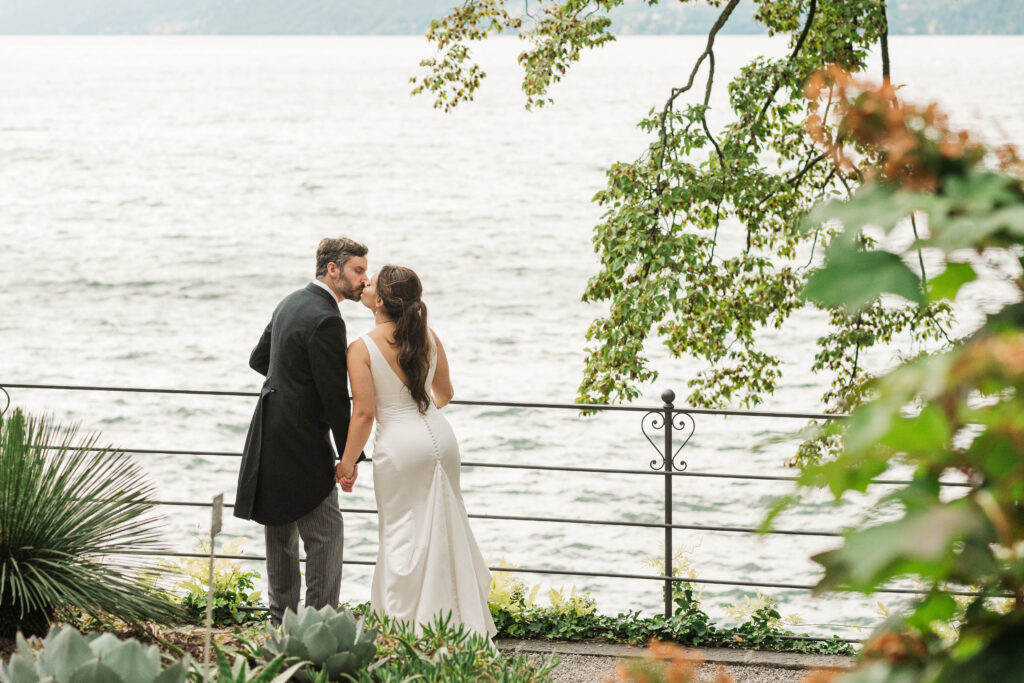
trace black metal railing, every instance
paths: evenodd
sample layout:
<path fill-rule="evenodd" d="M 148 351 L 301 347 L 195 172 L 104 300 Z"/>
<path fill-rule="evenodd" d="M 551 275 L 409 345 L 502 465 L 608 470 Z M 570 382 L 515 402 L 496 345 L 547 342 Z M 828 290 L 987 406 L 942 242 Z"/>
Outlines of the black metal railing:
<path fill-rule="evenodd" d="M 541 574 L 652 581 L 664 583 L 664 611 L 666 618 L 672 615 L 672 585 L 679 582 L 754 588 L 812 590 L 813 584 L 749 581 L 708 577 L 672 577 L 673 549 L 673 530 L 693 530 L 730 533 L 835 537 L 841 534 L 830 530 L 784 529 L 763 530 L 753 527 L 691 524 L 681 524 L 673 522 L 673 484 L 680 477 L 773 481 L 793 481 L 797 477 L 736 473 L 689 472 L 687 462 L 679 456 L 696 431 L 695 415 L 755 417 L 810 420 L 844 419 L 845 415 L 767 411 L 750 411 L 676 408 L 674 391 L 666 390 L 662 395 L 663 405 L 658 407 L 456 400 L 453 405 L 533 409 L 641 413 L 641 432 L 659 454 L 643 469 L 584 467 L 463 461 L 463 467 L 476 467 L 664 477 L 664 509 L 662 522 L 639 522 L 623 520 L 492 514 L 469 514 L 477 519 L 664 529 L 664 572 L 660 574 L 597 572 L 551 567 L 515 567 L 515 573 Z M 258 392 L 18 383 L 0 383 L 0 390 L 6 397 L 5 409 L 11 403 L 7 389 L 58 390 L 86 392 L 120 392 L 198 396 L 257 397 Z M 106 450 L 137 455 L 240 457 L 242 453 L 230 451 L 130 448 L 111 448 Z M 171 506 L 210 507 L 212 502 L 161 500 L 157 504 Z M 891 587 L 876 592 L 902 595 L 927 594 L 927 590 Z M 132 554 L 180 557 L 206 557 L 197 553 L 157 553 L 140 551 Z M 256 555 L 216 555 L 224 559 L 264 561 L 264 557 Z M 376 508 L 341 508 L 342 512 L 354 514 L 377 514 Z M 911 483 L 900 479 L 874 479 L 874 485 L 895 485 Z M 371 566 L 376 563 L 368 560 L 345 560 L 343 564 Z M 942 486 L 967 487 L 968 483 L 943 481 Z M 977 595 L 968 590 L 949 590 L 954 595 Z M 491 571 L 510 571 L 507 567 L 491 567 Z M 809 640 L 824 640 L 819 638 L 798 637 Z"/>

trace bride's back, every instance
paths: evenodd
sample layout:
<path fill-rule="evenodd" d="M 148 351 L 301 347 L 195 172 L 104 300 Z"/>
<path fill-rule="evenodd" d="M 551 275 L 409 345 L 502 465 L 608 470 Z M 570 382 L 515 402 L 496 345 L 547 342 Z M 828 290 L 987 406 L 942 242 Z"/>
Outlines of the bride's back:
<path fill-rule="evenodd" d="M 447 358 L 440 340 L 427 325 L 427 308 L 422 299 L 422 285 L 414 271 L 401 266 L 385 265 L 373 277 L 362 293 L 362 301 L 374 314 L 377 326 L 364 336 L 369 364 L 373 387 L 377 394 L 376 408 L 407 407 L 411 402 L 420 414 L 426 414 L 446 405 L 453 395 Z"/>
<path fill-rule="evenodd" d="M 369 350 L 371 375 L 373 379 L 378 420 L 395 410 L 415 409 L 420 410 L 408 386 L 406 373 L 401 368 L 398 360 L 399 350 L 393 341 L 393 337 L 386 331 L 378 328 L 361 337 Z M 429 343 L 428 360 L 428 369 L 423 388 L 429 396 L 437 365 L 436 345 Z M 428 411 L 435 409 L 432 403 L 427 407 Z"/>

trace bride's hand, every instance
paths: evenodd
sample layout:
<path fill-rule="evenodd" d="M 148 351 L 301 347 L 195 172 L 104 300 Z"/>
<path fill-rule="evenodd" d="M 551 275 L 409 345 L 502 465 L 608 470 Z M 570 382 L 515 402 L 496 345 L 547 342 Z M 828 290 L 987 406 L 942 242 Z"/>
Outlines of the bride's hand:
<path fill-rule="evenodd" d="M 355 464 L 349 464 L 342 460 L 338 462 L 336 466 L 335 477 L 336 482 L 341 484 L 343 491 L 350 492 L 354 483 L 357 473 Z"/>

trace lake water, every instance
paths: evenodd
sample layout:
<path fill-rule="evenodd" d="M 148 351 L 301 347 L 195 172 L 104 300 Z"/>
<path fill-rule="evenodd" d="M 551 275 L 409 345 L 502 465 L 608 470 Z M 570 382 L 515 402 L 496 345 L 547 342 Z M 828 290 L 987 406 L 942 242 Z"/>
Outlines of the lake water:
<path fill-rule="evenodd" d="M 518 86 L 517 39 L 502 39 L 478 49 L 488 75 L 477 101 L 449 116 L 433 110 L 426 98 L 410 98 L 408 80 L 429 50 L 415 37 L 3 37 L 0 44 L 0 381 L 256 391 L 261 379 L 247 367 L 247 357 L 279 299 L 310 280 L 316 243 L 325 235 L 348 235 L 369 244 L 371 269 L 388 261 L 411 266 L 421 274 L 433 325 L 447 347 L 458 399 L 571 402 L 581 372 L 585 329 L 601 309 L 578 300 L 597 263 L 589 239 L 601 209 L 590 202 L 611 162 L 636 158 L 646 143 L 634 124 L 688 73 L 705 40 L 698 36 L 626 38 L 587 57 L 554 91 L 555 107 L 526 113 Z M 892 37 L 893 75 L 908 99 L 939 100 L 957 121 L 1000 140 L 1024 143 L 1024 89 L 1018 88 L 1024 37 Z M 461 440 L 464 460 L 644 469 L 657 454 L 642 436 L 639 413 L 617 413 L 582 419 L 576 412 L 457 407 L 446 410 Z M 22 390 L 12 390 L 14 403 L 80 422 L 124 448 L 240 451 L 253 405 L 252 399 Z M 661 521 L 663 485 L 660 477 L 467 468 L 462 484 L 470 513 Z M 520 566 L 646 574 L 643 558 L 660 555 L 663 533 L 653 529 L 474 520 L 482 551 Z M 829 539 L 681 530 L 675 534 L 701 578 L 792 583 L 813 583 L 811 554 L 835 543 Z M 794 440 L 757 447 L 802 425 L 802 421 L 698 417 L 696 432 L 684 452 L 690 471 L 782 474 Z M 675 523 L 754 527 L 773 497 L 788 490 L 787 483 L 688 478 L 675 481 Z M 769 409 L 814 412 L 828 379 L 808 371 L 824 317 L 807 310 L 761 338 L 786 360 L 785 375 Z M 207 500 L 220 491 L 232 498 L 238 460 L 224 457 L 139 455 L 164 500 Z M 875 623 L 873 599 L 810 599 L 805 592 L 768 589 L 814 633 L 864 634 L 835 624 Z M 591 589 L 602 612 L 659 608 L 659 583 L 527 575 L 527 583 Z M 782 54 L 785 45 L 767 37 L 722 36 L 718 40 L 715 102 L 724 103 L 726 78 L 757 54 Z M 779 524 L 787 528 L 835 530 L 872 501 L 839 510 L 822 500 L 796 510 Z M 674 359 L 654 344 L 651 355 L 662 376 L 637 403 L 655 406 L 664 387 L 682 394 L 698 363 Z M 167 538 L 180 550 L 194 550 L 208 510 L 167 507 Z M 376 519 L 368 513 L 346 514 L 346 559 L 372 559 L 376 551 Z M 723 606 L 749 592 L 710 584 L 703 589 L 711 614 L 724 621 Z M 367 600 L 370 569 L 346 567 L 343 599 Z M 250 537 L 245 552 L 262 554 L 260 528 L 231 518 L 226 538 Z M 367 466 L 345 507 L 373 508 L 372 476 Z M 352 338 L 370 328 L 369 312 L 349 302 L 341 306 Z M 969 327 L 999 293 L 980 290 L 959 323 Z"/>

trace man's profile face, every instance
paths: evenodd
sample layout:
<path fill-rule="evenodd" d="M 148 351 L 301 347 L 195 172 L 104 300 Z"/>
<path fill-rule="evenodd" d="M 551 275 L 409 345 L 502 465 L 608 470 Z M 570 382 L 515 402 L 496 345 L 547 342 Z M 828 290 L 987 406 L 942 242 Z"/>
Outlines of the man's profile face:
<path fill-rule="evenodd" d="M 353 256 L 348 259 L 340 273 L 337 284 L 339 291 L 344 298 L 354 301 L 359 301 L 363 290 L 369 282 L 367 275 L 367 258 L 363 256 Z"/>

